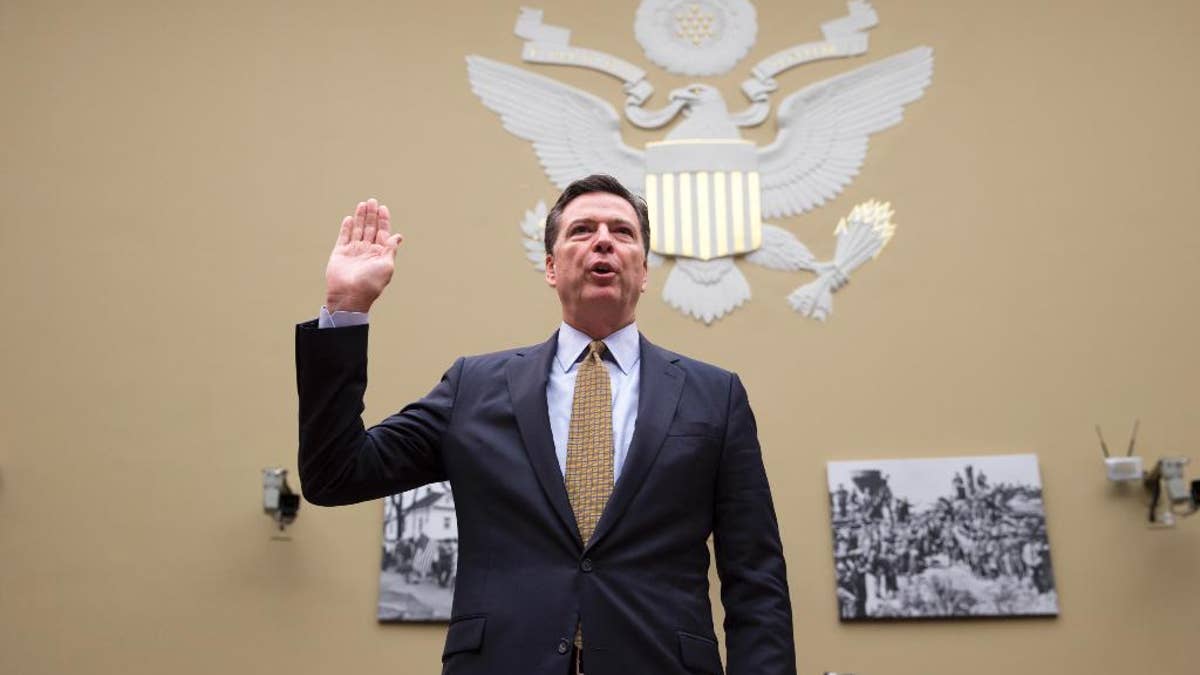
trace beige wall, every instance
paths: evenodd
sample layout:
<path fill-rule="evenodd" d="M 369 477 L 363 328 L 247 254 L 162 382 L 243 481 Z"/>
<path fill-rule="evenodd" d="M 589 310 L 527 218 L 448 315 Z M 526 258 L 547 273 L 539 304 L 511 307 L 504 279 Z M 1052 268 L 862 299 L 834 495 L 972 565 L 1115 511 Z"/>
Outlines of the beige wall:
<path fill-rule="evenodd" d="M 0 200 L 4 334 L 0 358 L 0 673 L 436 672 L 444 626 L 379 627 L 374 620 L 382 508 L 377 502 L 333 510 L 304 506 L 290 542 L 271 541 L 271 523 L 259 511 L 261 466 L 294 464 L 293 324 L 314 314 L 321 299 L 323 263 L 342 213 L 370 194 L 389 202 L 408 237 L 392 287 L 373 316 L 371 421 L 425 392 L 456 355 L 542 340 L 557 323 L 556 301 L 522 259 L 517 226 L 522 211 L 556 195 L 526 143 L 509 135 L 468 90 L 463 55 L 475 52 L 515 64 L 521 43 L 510 32 L 519 2 L 135 2 L 77 3 L 0 0 Z M 823 257 L 832 250 L 831 227 L 854 203 L 875 196 L 892 200 L 900 229 L 891 246 L 837 297 L 834 318 L 824 326 L 795 316 L 783 299 L 804 277 L 745 266 L 755 299 L 708 329 L 668 309 L 658 297 L 664 274 L 656 272 L 638 320 L 652 340 L 741 372 L 752 395 L 785 537 L 802 673 L 834 668 L 872 675 L 1195 672 L 1195 625 L 1200 616 L 1200 517 L 1168 532 L 1146 530 L 1138 494 L 1119 495 L 1103 481 L 1091 424 L 1102 423 L 1116 446 L 1139 415 L 1145 452 L 1200 455 L 1196 404 L 1200 230 L 1194 202 L 1199 175 L 1196 3 L 879 0 L 870 60 L 923 43 L 936 48 L 935 82 L 900 126 L 875 137 L 860 177 L 831 206 L 783 222 Z M 1033 451 L 1040 455 L 1062 610 L 1059 619 L 847 625 L 837 623 L 824 485 L 825 460 Z M 660 93 L 686 82 L 649 65 L 632 36 L 633 2 L 592 14 L 595 2 L 546 0 L 547 22 L 573 27 L 574 40 L 646 65 Z M 758 45 L 721 86 L 732 101 L 749 64 L 797 41 L 818 38 L 818 23 L 845 12 L 838 0 L 761 1 Z M 601 74 L 537 68 L 619 104 L 619 85 Z M 841 60 L 781 75 L 783 93 L 853 66 Z M 657 137 L 627 129 L 630 143 Z"/>

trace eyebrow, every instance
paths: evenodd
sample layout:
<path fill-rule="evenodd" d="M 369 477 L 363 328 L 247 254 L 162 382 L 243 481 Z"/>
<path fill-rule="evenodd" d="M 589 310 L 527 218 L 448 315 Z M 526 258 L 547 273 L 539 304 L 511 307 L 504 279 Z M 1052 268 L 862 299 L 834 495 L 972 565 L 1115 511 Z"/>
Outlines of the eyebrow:
<path fill-rule="evenodd" d="M 594 225 L 601 221 L 591 218 L 579 218 L 568 223 L 567 227 L 569 228 L 581 224 L 585 224 Z M 610 226 L 621 225 L 632 227 L 634 224 L 622 218 L 619 218 L 608 222 Z"/>

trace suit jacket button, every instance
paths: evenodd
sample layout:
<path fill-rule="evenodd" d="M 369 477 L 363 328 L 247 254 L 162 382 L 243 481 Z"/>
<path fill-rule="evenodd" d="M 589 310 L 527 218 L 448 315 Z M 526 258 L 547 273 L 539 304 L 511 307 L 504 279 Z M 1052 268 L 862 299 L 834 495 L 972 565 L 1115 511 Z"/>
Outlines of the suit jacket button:
<path fill-rule="evenodd" d="M 558 644 L 557 649 L 558 653 L 564 655 L 568 652 L 570 648 L 568 640 L 563 637 Z"/>
<path fill-rule="evenodd" d="M 594 568 L 591 560 L 586 558 L 581 561 L 580 567 L 583 572 L 591 572 Z"/>

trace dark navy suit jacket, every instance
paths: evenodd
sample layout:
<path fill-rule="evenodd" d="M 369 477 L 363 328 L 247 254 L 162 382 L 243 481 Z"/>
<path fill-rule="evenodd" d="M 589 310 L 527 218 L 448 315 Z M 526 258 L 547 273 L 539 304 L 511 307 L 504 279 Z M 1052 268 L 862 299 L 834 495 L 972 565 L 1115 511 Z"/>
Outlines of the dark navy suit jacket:
<path fill-rule="evenodd" d="M 708 598 L 709 538 L 712 533 L 724 612 L 729 675 L 790 675 L 796 673 L 790 603 L 777 522 L 746 393 L 737 375 L 656 347 L 642 337 L 638 415 L 628 457 L 590 543 L 582 545 L 556 456 L 547 410 L 546 387 L 557 338 L 528 348 L 458 359 L 428 395 L 366 431 L 361 420 L 367 377 L 367 326 L 319 330 L 313 321 L 296 327 L 300 430 L 299 469 L 304 496 L 315 505 L 339 505 L 375 499 L 435 481 L 450 480 L 458 510 L 459 560 L 453 606 L 443 657 L 445 675 L 564 675 L 569 668 L 570 644 L 578 621 L 583 623 L 586 675 L 676 675 L 723 672 Z"/>

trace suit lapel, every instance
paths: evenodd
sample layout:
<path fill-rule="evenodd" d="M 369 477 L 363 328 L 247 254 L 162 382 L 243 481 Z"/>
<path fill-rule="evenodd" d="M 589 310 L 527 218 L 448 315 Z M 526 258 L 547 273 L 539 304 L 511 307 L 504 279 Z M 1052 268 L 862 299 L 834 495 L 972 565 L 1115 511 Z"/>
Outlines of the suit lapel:
<path fill-rule="evenodd" d="M 655 346 L 641 336 L 641 352 L 638 415 L 628 454 L 611 496 L 603 512 L 587 548 L 591 548 L 612 528 L 642 484 L 658 455 L 677 407 L 685 379 L 684 371 L 675 365 L 677 357 Z"/>
<path fill-rule="evenodd" d="M 522 352 L 510 360 L 506 368 L 507 381 L 515 415 L 525 448 L 542 488 L 557 515 L 566 527 L 574 541 L 579 542 L 580 536 L 570 505 L 557 457 L 548 414 L 546 391 L 551 363 L 557 350 L 557 331 L 548 341 Z"/>

